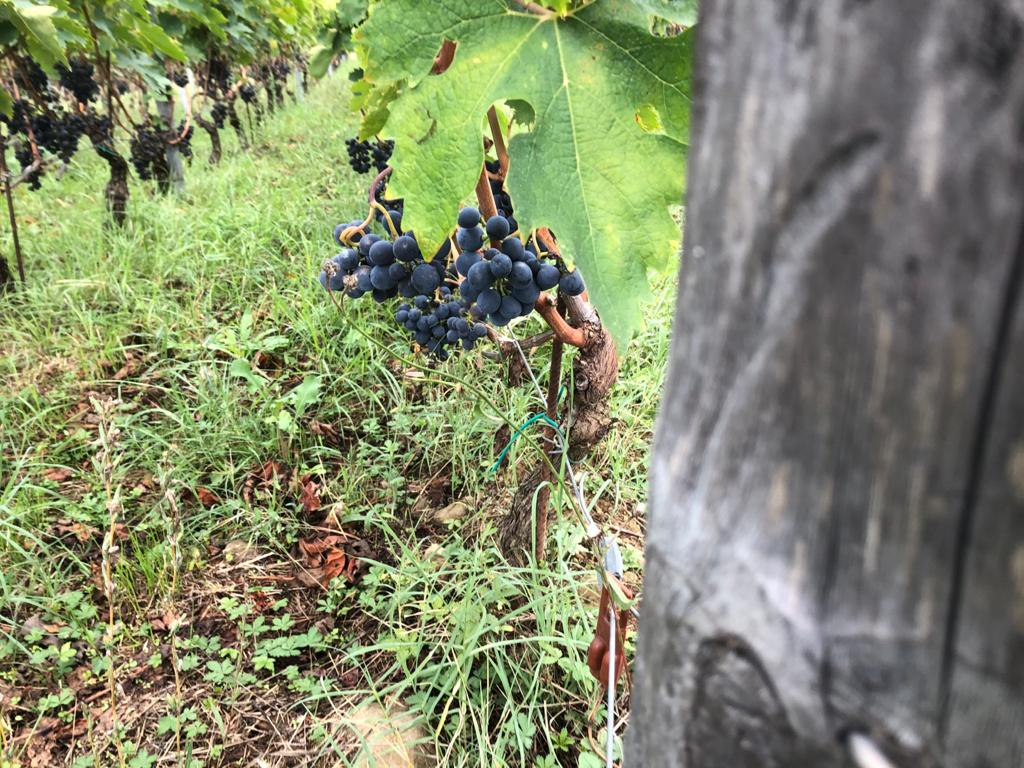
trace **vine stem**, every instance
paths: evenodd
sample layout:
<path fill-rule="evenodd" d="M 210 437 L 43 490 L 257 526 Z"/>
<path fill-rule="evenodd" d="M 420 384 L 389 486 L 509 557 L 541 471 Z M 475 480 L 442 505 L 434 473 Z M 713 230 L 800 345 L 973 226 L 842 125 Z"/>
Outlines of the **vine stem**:
<path fill-rule="evenodd" d="M 26 281 L 23 254 L 21 249 L 14 207 L 10 175 L 8 171 L 6 159 L 6 141 L 0 141 L 0 173 L 3 177 L 4 190 L 12 234 L 16 263 L 20 280 L 24 287 Z"/>
<path fill-rule="evenodd" d="M 497 116 L 495 107 L 492 105 L 488 110 L 487 117 L 495 149 L 499 163 L 499 170 L 498 179 L 503 180 L 506 178 L 509 166 L 509 158 L 506 145 L 504 139 Z"/>
<path fill-rule="evenodd" d="M 490 185 L 485 163 L 484 164 L 477 182 L 475 191 L 480 211 L 484 221 L 497 214 L 496 206 Z"/>
<path fill-rule="evenodd" d="M 379 183 L 389 176 L 392 173 L 393 169 L 390 165 L 387 166 L 375 176 L 369 187 L 368 194 L 368 203 L 372 208 L 377 201 L 376 198 L 376 190 Z"/>
<path fill-rule="evenodd" d="M 33 161 L 30 165 L 22 169 L 21 173 L 16 178 L 15 176 L 10 184 L 11 191 L 29 179 L 33 173 L 41 168 L 48 167 L 48 165 L 44 164 L 41 158 L 33 160 Z"/>
<path fill-rule="evenodd" d="M 453 61 L 456 49 L 456 42 L 449 40 L 444 40 L 438 53 L 435 57 L 431 70 L 431 74 L 437 75 L 445 72 Z"/>
<path fill-rule="evenodd" d="M 536 512 L 536 537 L 534 554 L 536 562 L 544 562 L 548 524 L 548 512 L 551 488 L 553 461 L 541 463 L 540 488 L 537 495 Z M 546 396 L 546 414 L 549 420 L 557 423 L 557 414 L 558 396 L 560 388 L 564 343 L 556 336 L 552 341 L 549 373 Z M 543 427 L 546 445 L 555 445 L 555 429 L 546 421 Z M 556 313 L 560 315 L 556 306 Z"/>
<path fill-rule="evenodd" d="M 41 160 L 41 156 L 35 139 L 34 132 L 27 114 L 23 118 L 26 126 L 26 132 L 28 137 L 34 160 Z M 22 99 L 16 82 L 12 84 L 13 95 L 16 100 Z"/>
<path fill-rule="evenodd" d="M 499 347 L 500 353 L 484 352 L 484 355 L 497 360 L 514 353 L 517 342 L 510 338 L 501 335 L 492 327 L 488 325 L 488 338 Z M 540 346 L 554 339 L 554 333 L 549 329 L 518 341 L 519 348 L 525 350 Z"/>
<path fill-rule="evenodd" d="M 365 219 L 359 224 L 348 227 L 340 233 L 340 239 L 348 245 L 351 235 L 358 231 L 363 231 L 372 223 L 374 211 L 378 209 L 382 210 L 389 228 L 397 238 L 397 233 L 389 215 L 376 199 L 376 190 L 379 183 L 393 172 L 392 166 L 387 166 L 375 176 L 368 189 L 368 213 Z"/>
<path fill-rule="evenodd" d="M 559 312 L 553 299 L 548 294 L 542 294 L 535 304 L 535 310 L 542 317 L 554 334 L 556 340 L 581 349 L 587 345 L 587 336 L 582 329 L 571 326 Z"/>

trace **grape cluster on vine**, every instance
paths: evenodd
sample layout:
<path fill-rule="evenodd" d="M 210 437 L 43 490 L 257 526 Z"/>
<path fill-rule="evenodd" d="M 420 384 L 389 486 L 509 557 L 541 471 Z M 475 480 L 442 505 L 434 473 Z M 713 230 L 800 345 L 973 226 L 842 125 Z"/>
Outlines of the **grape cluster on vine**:
<path fill-rule="evenodd" d="M 521 238 L 512 233 L 509 219 L 496 214 L 482 224 L 479 209 L 468 207 L 459 212 L 456 239 L 460 252 L 455 265 L 458 273 L 464 278 L 460 285 L 460 294 L 470 305 L 471 315 L 482 319 L 486 317 L 493 326 L 505 326 L 513 319 L 530 315 L 541 293 L 556 288 L 562 293 L 572 296 L 582 294 L 584 287 L 582 279 L 576 270 L 569 271 L 560 260 L 552 261 L 532 238 L 524 244 Z M 485 237 L 492 242 L 500 243 L 500 247 L 485 247 Z"/>
<path fill-rule="evenodd" d="M 87 104 L 95 98 L 99 91 L 99 87 L 94 78 L 94 65 L 83 59 L 79 58 L 70 60 L 68 67 L 58 65 L 59 82 L 61 86 L 71 92 L 77 103 Z"/>
<path fill-rule="evenodd" d="M 184 158 L 192 159 L 193 154 L 190 142 L 194 133 L 194 128 L 190 123 L 186 130 L 184 121 L 181 121 L 176 130 L 176 140 L 175 145 Z"/>
<path fill-rule="evenodd" d="M 86 125 L 83 117 L 75 113 L 61 111 L 50 114 L 43 113 L 32 119 L 32 127 L 37 144 L 52 154 L 57 155 L 64 163 L 69 162 L 77 149 L 80 138 L 85 132 Z"/>
<path fill-rule="evenodd" d="M 228 106 L 222 101 L 216 101 L 211 108 L 211 117 L 215 125 L 219 129 L 223 129 L 225 125 L 225 121 L 228 117 Z"/>
<path fill-rule="evenodd" d="M 446 244 L 429 262 L 424 259 L 413 234 L 401 234 L 393 240 L 370 233 L 357 232 L 351 240 L 355 246 L 346 248 L 324 264 L 320 274 L 320 282 L 326 289 L 344 293 L 354 299 L 370 294 L 379 304 L 398 296 L 411 300 L 400 305 L 394 316 L 395 321 L 405 329 L 419 346 L 440 360 L 448 359 L 452 345 L 460 344 L 470 350 L 477 339 L 486 334 L 486 329 L 481 323 L 478 328 L 469 318 L 467 304 L 454 294 L 455 274 L 447 265 L 450 247 Z M 346 229 L 359 226 L 360 221 L 336 226 L 333 237 L 337 241 Z"/>
<path fill-rule="evenodd" d="M 280 80 L 285 80 L 291 72 L 291 67 L 287 61 L 283 60 L 278 60 L 272 64 L 272 69 L 275 77 Z"/>
<path fill-rule="evenodd" d="M 218 91 L 225 92 L 229 90 L 231 78 L 230 68 L 226 60 L 217 56 L 213 56 L 208 59 L 207 65 L 207 89 L 211 91 Z"/>
<path fill-rule="evenodd" d="M 166 162 L 164 154 L 165 150 L 165 143 L 162 133 L 145 126 L 137 130 L 130 143 L 130 157 L 132 165 L 141 180 L 148 180 L 153 178 L 157 169 L 162 167 Z"/>
<path fill-rule="evenodd" d="M 489 178 L 489 182 L 497 211 L 497 214 L 507 219 L 510 225 L 511 232 L 515 232 L 518 228 L 518 224 L 514 216 L 514 211 L 510 195 L 504 188 L 504 183 L 502 179 L 498 178 Z M 498 173 L 500 169 L 500 162 L 487 160 L 485 165 L 487 170 L 492 174 Z"/>
<path fill-rule="evenodd" d="M 30 58 L 19 58 L 14 74 L 14 81 L 21 89 L 29 91 L 48 99 L 48 78 L 45 72 L 37 62 Z"/>
<path fill-rule="evenodd" d="M 23 99 L 13 102 L 11 118 L 1 117 L 12 135 L 25 137 L 15 149 L 15 157 L 23 169 L 31 166 L 35 159 L 30 139 L 34 139 L 37 147 L 58 157 L 64 162 L 69 162 L 77 150 L 80 138 L 86 132 L 86 119 L 75 112 L 68 112 L 56 105 L 50 105 L 45 112 L 36 113 L 31 103 Z M 39 189 L 43 171 L 40 167 L 27 177 L 30 189 Z"/>
<path fill-rule="evenodd" d="M 399 305 L 393 320 L 408 332 L 418 346 L 440 360 L 446 360 L 455 349 L 471 350 L 479 339 L 487 335 L 485 320 L 502 327 L 515 318 L 529 316 L 542 292 L 555 289 L 566 295 L 579 295 L 585 290 L 581 276 L 557 258 L 553 259 L 532 238 L 524 244 L 505 217 L 497 214 L 482 224 L 479 210 L 469 206 L 460 212 L 454 238 L 456 250 L 449 239 L 429 261 L 425 259 L 413 233 L 402 233 L 400 212 L 391 209 L 386 216 L 393 239 L 362 231 L 360 222 L 339 223 L 333 233 L 333 241 L 344 244 L 343 237 L 355 247 L 346 247 L 323 265 L 318 279 L 324 288 L 355 298 L 370 294 L 379 304 L 399 296 L 410 300 Z M 500 248 L 489 247 L 484 238 L 500 244 Z"/>
<path fill-rule="evenodd" d="M 31 147 L 27 141 L 23 141 L 15 146 L 15 158 L 23 170 L 31 166 L 34 159 Z M 31 190 L 35 191 L 41 188 L 41 179 L 43 172 L 41 168 L 37 168 L 25 177 L 26 182 Z"/>
<path fill-rule="evenodd" d="M 373 166 L 380 173 L 386 168 L 394 147 L 394 140 L 359 141 L 357 138 L 353 137 L 346 140 L 346 145 L 350 165 L 354 171 L 361 174 L 368 173 Z"/>

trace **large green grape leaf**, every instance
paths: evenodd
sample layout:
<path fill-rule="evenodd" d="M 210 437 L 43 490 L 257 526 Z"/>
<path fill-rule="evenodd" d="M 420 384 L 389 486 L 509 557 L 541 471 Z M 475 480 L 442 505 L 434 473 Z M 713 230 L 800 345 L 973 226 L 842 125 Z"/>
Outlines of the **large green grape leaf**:
<path fill-rule="evenodd" d="M 27 0 L 10 0 L 3 4 L 6 16 L 22 34 L 28 52 L 43 68 L 51 71 L 56 63 L 65 61 L 64 48 L 53 19 L 58 10 L 54 6 L 31 3 Z"/>
<path fill-rule="evenodd" d="M 489 106 L 500 101 L 528 102 L 535 115 L 532 130 L 515 135 L 509 145 L 511 164 L 508 183 L 521 227 L 549 226 L 556 234 L 564 255 L 580 268 L 594 303 L 621 350 L 640 323 L 639 302 L 649 295 L 647 269 L 665 269 L 678 251 L 679 230 L 667 210 L 682 201 L 689 119 L 690 34 L 661 39 L 614 14 L 620 3 L 598 0 L 565 18 L 526 13 L 500 0 L 451 0 L 438 4 L 407 0 L 391 0 L 375 5 L 357 34 L 369 81 L 376 86 L 406 78 L 410 84 L 393 104 L 385 132 L 395 138 L 393 187 L 408 200 L 404 220 L 423 243 L 438 244 L 452 228 L 461 201 L 471 198 L 483 159 L 482 118 Z M 437 49 L 445 38 L 459 43 L 454 60 L 444 74 L 428 76 Z"/>

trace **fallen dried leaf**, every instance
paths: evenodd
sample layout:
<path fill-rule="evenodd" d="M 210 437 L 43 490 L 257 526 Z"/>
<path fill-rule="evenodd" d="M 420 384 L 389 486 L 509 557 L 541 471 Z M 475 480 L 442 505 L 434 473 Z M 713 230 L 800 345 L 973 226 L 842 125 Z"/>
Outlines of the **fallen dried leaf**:
<path fill-rule="evenodd" d="M 296 579 L 304 585 L 326 587 L 332 579 L 343 576 L 351 583 L 355 582 L 365 568 L 365 561 L 372 558 L 372 550 L 363 539 L 355 539 L 345 534 L 331 534 L 315 539 L 300 539 L 298 545 L 303 556 L 296 572 Z"/>
<path fill-rule="evenodd" d="M 463 519 L 469 514 L 470 508 L 467 504 L 461 501 L 456 501 L 440 509 L 434 510 L 430 515 L 431 520 L 438 523 L 447 523 Z"/>
<path fill-rule="evenodd" d="M 301 491 L 300 494 L 300 501 L 304 511 L 310 513 L 317 511 L 321 508 L 320 489 L 319 484 L 314 481 L 310 475 L 305 475 L 300 480 Z"/>
<path fill-rule="evenodd" d="M 138 368 L 138 360 L 130 356 L 128 360 L 116 373 L 113 374 L 112 379 L 116 381 L 120 381 L 134 374 Z"/>
<path fill-rule="evenodd" d="M 98 529 L 78 521 L 73 521 L 66 519 L 60 519 L 53 526 L 54 532 L 59 536 L 72 535 L 81 542 L 85 542 L 95 537 L 98 533 Z"/>
<path fill-rule="evenodd" d="M 239 564 L 253 560 L 260 555 L 259 549 L 246 540 L 232 540 L 225 545 L 222 554 L 224 561 L 230 564 Z"/>
<path fill-rule="evenodd" d="M 196 490 L 196 495 L 199 501 L 204 507 L 209 509 L 219 503 L 220 501 L 219 497 L 209 489 L 205 487 L 198 487 Z"/>
<path fill-rule="evenodd" d="M 330 424 L 318 421 L 314 419 L 310 421 L 309 426 L 310 431 L 314 434 L 332 441 L 337 440 L 338 432 L 334 426 Z"/>
<path fill-rule="evenodd" d="M 341 530 L 342 526 L 341 520 L 344 509 L 343 502 L 337 502 L 330 507 L 323 519 L 319 524 L 319 527 L 334 530 Z"/>
<path fill-rule="evenodd" d="M 58 483 L 66 481 L 72 476 L 73 472 L 70 468 L 62 467 L 51 467 L 44 471 L 43 476 L 47 479 Z"/>
<path fill-rule="evenodd" d="M 251 503 L 255 491 L 282 484 L 287 480 L 289 474 L 287 468 L 279 462 L 272 460 L 268 460 L 250 473 L 244 484 L 242 492 L 243 500 L 247 503 Z"/>

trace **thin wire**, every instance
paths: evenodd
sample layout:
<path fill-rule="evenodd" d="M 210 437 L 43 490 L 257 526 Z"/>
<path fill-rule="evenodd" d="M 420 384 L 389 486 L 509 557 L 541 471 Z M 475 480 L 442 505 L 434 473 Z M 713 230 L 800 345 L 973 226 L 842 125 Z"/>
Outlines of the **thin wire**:
<path fill-rule="evenodd" d="M 609 621 L 609 660 L 608 667 L 606 745 L 606 768 L 614 768 L 615 693 L 616 645 L 617 634 L 615 605 L 611 603 Z M 587 525 L 587 535 L 593 537 L 600 533 L 600 529 L 589 512 L 580 487 L 565 449 L 565 442 L 561 429 L 554 432 L 559 442 L 559 449 L 567 471 L 568 476 L 583 517 Z M 540 399 L 546 406 L 546 399 L 542 388 L 515 334 L 511 328 L 507 331 L 528 372 Z M 639 619 L 639 614 L 634 605 L 630 610 Z"/>
<path fill-rule="evenodd" d="M 549 418 L 544 411 L 533 416 L 517 428 L 499 455 L 497 459 L 488 470 L 489 473 L 495 473 L 501 466 L 506 456 L 518 438 L 525 435 L 524 429 L 539 421 L 543 421 L 555 430 L 560 431 L 559 425 Z"/>
<path fill-rule="evenodd" d="M 615 712 L 615 695 L 616 647 L 616 606 L 611 602 L 609 606 L 609 624 L 610 628 L 608 658 L 607 714 L 606 737 L 606 768 L 614 768 L 613 750 L 614 746 Z"/>
<path fill-rule="evenodd" d="M 559 431 L 555 433 L 557 438 L 559 450 L 565 465 L 569 480 L 587 528 L 587 535 L 592 538 L 600 534 L 600 528 L 590 513 L 571 463 L 567 455 L 564 438 Z M 510 338 L 515 346 L 534 385 L 540 399 L 546 406 L 546 398 L 538 380 L 519 342 L 511 328 L 507 331 Z"/>

